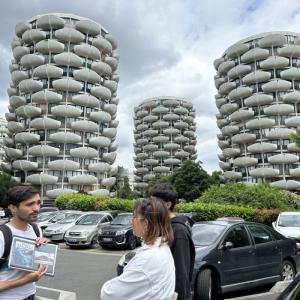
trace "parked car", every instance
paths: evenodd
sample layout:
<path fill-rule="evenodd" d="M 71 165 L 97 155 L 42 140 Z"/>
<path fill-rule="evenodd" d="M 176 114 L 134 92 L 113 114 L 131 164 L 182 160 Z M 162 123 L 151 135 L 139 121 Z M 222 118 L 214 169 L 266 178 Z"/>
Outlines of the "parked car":
<path fill-rule="evenodd" d="M 0 209 L 0 217 L 5 217 L 5 211 L 1 206 Z"/>
<path fill-rule="evenodd" d="M 278 216 L 277 220 L 276 221 L 272 223 L 273 228 L 280 233 L 286 237 L 293 239 L 297 242 L 298 251 L 300 251 L 300 212 L 281 212 Z"/>
<path fill-rule="evenodd" d="M 56 207 L 52 206 L 45 206 L 41 207 L 39 212 L 41 213 L 43 212 L 47 212 L 58 211 L 60 210 Z"/>
<path fill-rule="evenodd" d="M 140 239 L 133 235 L 133 227 L 131 223 L 132 217 L 132 213 L 120 213 L 109 225 L 101 227 L 98 232 L 98 241 L 101 247 L 105 249 L 106 248 L 110 248 L 120 246 L 126 246 L 130 249 L 135 249 L 140 243 Z"/>
<path fill-rule="evenodd" d="M 200 300 L 213 300 L 218 299 L 220 295 L 231 291 L 235 291 L 257 287 L 272 283 L 281 280 L 290 280 L 294 278 L 299 266 L 299 257 L 295 241 L 285 237 L 268 226 L 262 224 L 233 220 L 229 221 L 214 221 L 197 223 L 192 227 L 193 239 L 196 250 L 196 254 L 192 284 L 194 293 L 195 299 Z M 123 256 L 120 260 L 117 267 L 117 273 L 121 274 L 124 267 L 135 254 L 131 251 Z"/>
<path fill-rule="evenodd" d="M 294 280 L 290 283 L 287 287 L 280 295 L 276 300 L 299 300 L 300 298 L 300 273 L 298 273 Z"/>
<path fill-rule="evenodd" d="M 53 241 L 63 241 L 66 231 L 76 224 L 76 222 L 84 213 L 80 211 L 75 212 L 77 213 L 66 213 L 64 218 L 63 219 L 58 221 L 54 224 L 49 225 L 43 232 L 43 236 L 48 238 L 52 240 Z"/>
<path fill-rule="evenodd" d="M 93 245 L 97 244 L 98 236 L 98 231 L 101 226 L 108 224 L 113 220 L 113 218 L 110 213 L 104 212 L 90 212 L 85 214 L 76 221 L 75 225 L 68 229 L 65 235 L 65 242 L 68 246 L 72 247 L 79 246 L 88 246 L 93 247 Z"/>

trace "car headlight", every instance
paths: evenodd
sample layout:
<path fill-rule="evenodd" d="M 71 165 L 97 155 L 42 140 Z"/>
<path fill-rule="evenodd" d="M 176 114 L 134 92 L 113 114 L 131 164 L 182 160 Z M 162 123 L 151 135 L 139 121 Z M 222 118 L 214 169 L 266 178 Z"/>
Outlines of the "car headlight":
<path fill-rule="evenodd" d="M 101 227 L 98 231 L 98 233 L 100 236 L 103 232 L 102 228 Z"/>
<path fill-rule="evenodd" d="M 126 234 L 127 230 L 120 230 L 116 232 L 116 235 L 122 235 Z"/>
<path fill-rule="evenodd" d="M 63 233 L 62 229 L 58 229 L 54 231 L 54 233 L 59 234 Z"/>
<path fill-rule="evenodd" d="M 82 233 L 83 236 L 88 236 L 90 232 L 89 231 L 85 231 L 83 232 Z"/>

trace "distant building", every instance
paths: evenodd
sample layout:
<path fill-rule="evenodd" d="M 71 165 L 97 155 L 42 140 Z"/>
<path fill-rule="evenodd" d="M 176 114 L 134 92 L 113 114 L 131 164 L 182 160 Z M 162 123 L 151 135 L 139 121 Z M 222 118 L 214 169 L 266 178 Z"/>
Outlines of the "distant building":
<path fill-rule="evenodd" d="M 0 163 L 4 161 L 5 157 L 5 153 L 4 138 L 8 137 L 7 136 L 8 131 L 7 128 L 7 122 L 5 118 L 1 117 L 0 118 Z"/>
<path fill-rule="evenodd" d="M 6 140 L 8 161 L 5 167 L 18 181 L 41 186 L 42 197 L 52 199 L 61 194 L 81 191 L 97 194 L 107 195 L 111 186 L 115 184 L 115 177 L 109 177 L 111 165 L 116 159 L 116 147 L 115 140 L 118 123 L 116 116 L 118 102 L 117 89 L 119 77 L 117 74 L 118 58 L 116 41 L 103 26 L 89 19 L 70 14 L 55 13 L 37 16 L 17 24 L 15 29 L 16 35 L 12 42 L 13 58 L 10 67 L 12 83 L 8 89 L 9 101 L 9 113 L 5 114 L 8 121 L 9 136 Z"/>
<path fill-rule="evenodd" d="M 174 169 L 180 166 L 184 160 L 196 160 L 197 156 L 196 151 L 196 137 L 195 110 L 192 104 L 186 100 L 174 97 L 158 97 L 144 100 L 135 110 L 134 124 L 135 124 L 134 136 L 135 140 L 134 148 L 135 152 L 134 162 L 135 168 L 135 188 L 142 193 L 147 186 L 147 182 L 157 174 L 166 175 L 170 175 Z"/>
<path fill-rule="evenodd" d="M 218 135 L 218 144 L 222 151 L 219 157 L 220 161 L 219 165 L 224 172 L 225 181 L 240 181 L 250 183 L 266 182 L 274 186 L 290 190 L 300 190 L 300 175 L 299 148 L 291 141 L 290 136 L 300 125 L 300 93 L 299 89 L 300 77 L 300 34 L 291 32 L 269 32 L 255 35 L 242 40 L 229 47 L 223 54 L 221 58 L 216 59 L 214 63 L 217 73 L 215 77 L 215 84 L 218 91 L 216 98 L 216 104 L 219 110 L 217 117 L 217 124 L 221 131 Z"/>

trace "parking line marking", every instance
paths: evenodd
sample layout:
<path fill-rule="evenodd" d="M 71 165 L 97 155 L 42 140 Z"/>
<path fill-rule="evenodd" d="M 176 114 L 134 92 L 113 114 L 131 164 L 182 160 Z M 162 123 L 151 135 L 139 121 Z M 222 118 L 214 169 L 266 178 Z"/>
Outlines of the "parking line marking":
<path fill-rule="evenodd" d="M 97 255 L 112 256 L 116 256 L 120 257 L 124 255 L 124 253 L 113 253 L 97 252 L 90 251 L 78 250 L 74 251 L 73 249 L 73 251 L 69 249 L 60 249 L 58 250 L 65 251 L 72 251 L 74 253 L 79 253 L 92 254 Z M 126 251 L 125 253 L 127 253 Z"/>
<path fill-rule="evenodd" d="M 50 291 L 59 292 L 60 294 L 58 300 L 76 300 L 76 293 L 62 290 L 55 289 L 41 286 L 37 286 L 38 289 L 48 290 Z M 47 300 L 47 298 L 41 298 L 40 296 L 40 299 L 45 299 Z M 50 298 L 49 300 L 51 300 Z"/>

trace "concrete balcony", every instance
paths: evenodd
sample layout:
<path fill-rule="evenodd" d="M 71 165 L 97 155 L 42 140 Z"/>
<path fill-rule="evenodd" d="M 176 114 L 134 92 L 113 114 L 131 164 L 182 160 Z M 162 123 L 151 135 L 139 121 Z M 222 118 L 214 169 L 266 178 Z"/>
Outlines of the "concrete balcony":
<path fill-rule="evenodd" d="M 81 174 L 83 175 L 78 175 L 71 177 L 70 176 L 69 182 L 70 184 L 81 185 L 89 185 L 96 184 L 97 182 L 97 178 L 95 176 L 88 174 Z"/>
<path fill-rule="evenodd" d="M 59 105 L 51 108 L 51 114 L 58 117 L 62 117 L 75 118 L 80 116 L 81 114 L 81 109 L 73 106 L 71 105 Z"/>
<path fill-rule="evenodd" d="M 253 153 L 264 153 L 273 152 L 277 150 L 277 146 L 276 144 L 268 143 L 262 142 L 264 143 L 259 143 L 253 144 L 247 147 L 248 152 Z"/>
<path fill-rule="evenodd" d="M 250 176 L 254 177 L 265 178 L 273 178 L 279 176 L 279 170 L 277 169 L 262 167 L 254 169 L 253 169 L 249 171 Z"/>
<path fill-rule="evenodd" d="M 37 27 L 45 30 L 54 29 L 58 29 L 63 28 L 65 23 L 63 19 L 55 15 L 48 14 L 40 17 L 37 21 Z"/>
<path fill-rule="evenodd" d="M 65 132 L 61 131 L 63 132 L 58 132 L 54 133 L 49 136 L 49 140 L 58 143 L 66 144 L 69 143 L 79 143 L 81 140 L 81 136 L 78 135 L 74 133 L 70 132 Z"/>
<path fill-rule="evenodd" d="M 83 63 L 83 59 L 74 53 L 70 52 L 63 52 L 54 56 L 54 61 L 57 65 L 73 67 L 78 68 L 82 67 Z"/>
<path fill-rule="evenodd" d="M 74 47 L 74 51 L 78 56 L 93 60 L 100 60 L 101 58 L 101 54 L 99 50 L 95 46 L 82 43 L 84 44 L 77 45 Z"/>
<path fill-rule="evenodd" d="M 98 162 L 100 163 L 91 164 L 88 166 L 88 170 L 92 172 L 98 173 L 102 173 L 102 174 L 106 173 L 110 171 L 110 165 L 108 163 L 102 162 Z"/>
<path fill-rule="evenodd" d="M 241 56 L 241 62 L 246 63 L 251 63 L 257 61 L 266 59 L 269 55 L 269 50 L 265 49 L 257 48 L 253 48 L 248 51 Z"/>
<path fill-rule="evenodd" d="M 79 163 L 71 160 L 63 159 L 58 159 L 60 160 L 56 160 L 48 162 L 48 167 L 50 170 L 65 171 L 74 171 L 79 169 L 80 165 Z"/>
<path fill-rule="evenodd" d="M 36 145 L 34 146 L 33 146 L 28 149 L 28 153 L 33 156 L 40 157 L 54 157 L 58 156 L 59 152 L 60 152 L 59 148 L 57 148 L 47 145 Z"/>
<path fill-rule="evenodd" d="M 232 148 L 224 148 L 222 152 L 224 156 L 224 157 L 228 158 L 226 157 L 234 157 L 240 155 L 240 149 Z"/>
<path fill-rule="evenodd" d="M 89 147 L 81 147 L 73 149 L 70 150 L 70 154 L 71 156 L 80 158 L 85 159 L 90 159 L 98 157 L 98 151 L 96 149 Z"/>
<path fill-rule="evenodd" d="M 73 28 L 69 27 L 64 27 L 64 28 L 56 30 L 55 33 L 55 37 L 56 37 L 58 41 L 60 41 L 64 43 L 69 43 L 78 44 L 84 41 L 85 37 L 81 32 Z"/>
<path fill-rule="evenodd" d="M 41 91 L 40 91 L 33 94 L 32 96 L 32 100 L 34 103 L 41 104 L 54 103 L 58 103 L 62 101 L 62 95 L 52 91 L 46 89 Z"/>
<path fill-rule="evenodd" d="M 41 185 L 50 184 L 52 185 L 57 183 L 59 177 L 46 174 L 41 173 L 39 174 L 34 174 L 27 176 L 26 181 L 27 182 L 36 185 Z"/>
<path fill-rule="evenodd" d="M 62 53 L 64 50 L 64 44 L 54 39 L 50 39 L 46 40 L 43 40 L 38 42 L 35 46 L 37 51 L 43 54 L 47 54 L 46 55 L 50 53 L 57 54 Z"/>

